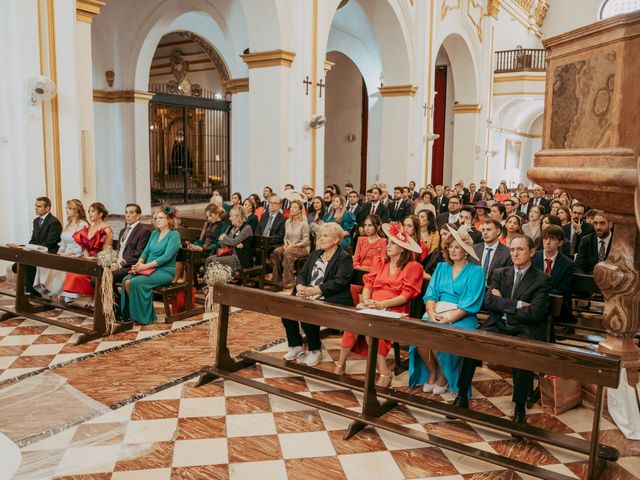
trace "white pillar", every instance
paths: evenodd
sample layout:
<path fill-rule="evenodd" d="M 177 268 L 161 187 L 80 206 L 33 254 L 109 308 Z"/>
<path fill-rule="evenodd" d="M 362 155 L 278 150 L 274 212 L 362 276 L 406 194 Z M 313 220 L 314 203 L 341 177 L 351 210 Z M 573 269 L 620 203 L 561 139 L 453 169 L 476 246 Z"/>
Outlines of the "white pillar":
<path fill-rule="evenodd" d="M 482 170 L 483 166 L 482 147 L 478 144 L 477 137 L 477 129 L 480 110 L 480 105 L 454 105 L 453 109 L 454 117 L 454 126 L 451 183 L 454 184 L 460 179 L 465 180 L 465 184 L 476 181 L 484 176 Z"/>

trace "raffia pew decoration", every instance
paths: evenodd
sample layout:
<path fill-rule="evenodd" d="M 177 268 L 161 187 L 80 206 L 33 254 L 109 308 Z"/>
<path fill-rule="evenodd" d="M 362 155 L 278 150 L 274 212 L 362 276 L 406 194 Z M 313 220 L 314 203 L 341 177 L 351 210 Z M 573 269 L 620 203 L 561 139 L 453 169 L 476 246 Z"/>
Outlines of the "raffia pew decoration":
<path fill-rule="evenodd" d="M 214 302 L 214 291 L 217 286 L 228 284 L 233 278 L 233 271 L 229 266 L 220 264 L 213 261 L 206 269 L 205 278 L 206 287 L 205 306 L 205 311 L 203 319 L 209 321 L 209 331 L 210 343 L 215 357 L 216 353 L 216 346 L 218 341 L 219 325 L 219 305 Z"/>
<path fill-rule="evenodd" d="M 102 269 L 101 287 L 98 293 L 101 297 L 102 307 L 105 320 L 106 335 L 108 336 L 112 334 L 115 328 L 116 322 L 114 311 L 113 297 L 113 282 L 112 265 L 118 262 L 118 252 L 111 247 L 107 247 L 102 251 L 97 254 L 97 260 L 98 264 Z"/>

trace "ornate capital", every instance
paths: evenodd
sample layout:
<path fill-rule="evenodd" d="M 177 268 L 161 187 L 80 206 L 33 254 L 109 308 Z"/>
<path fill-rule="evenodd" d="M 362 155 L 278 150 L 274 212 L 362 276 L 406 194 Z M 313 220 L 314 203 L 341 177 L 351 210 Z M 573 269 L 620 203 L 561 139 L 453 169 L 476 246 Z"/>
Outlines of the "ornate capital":
<path fill-rule="evenodd" d="M 538 26 L 542 27 L 543 23 L 548 11 L 549 6 L 545 0 L 538 0 L 538 2 L 533 13 L 533 16 Z"/>
<path fill-rule="evenodd" d="M 243 78 L 231 79 L 224 82 L 224 85 L 226 93 L 231 94 L 240 93 L 249 91 L 249 80 L 248 76 Z"/>
<path fill-rule="evenodd" d="M 384 97 L 409 96 L 414 97 L 416 92 L 418 88 L 416 85 L 408 84 L 406 85 L 388 86 L 380 87 L 379 90 L 380 94 Z"/>
<path fill-rule="evenodd" d="M 155 93 L 134 90 L 122 91 L 112 91 L 94 90 L 93 95 L 94 102 L 105 103 L 148 103 L 153 97 Z"/>
<path fill-rule="evenodd" d="M 486 16 L 490 16 L 496 19 L 498 19 L 499 10 L 500 4 L 500 0 L 487 0 L 486 11 Z"/>
<path fill-rule="evenodd" d="M 266 51 L 244 54 L 240 56 L 250 69 L 255 68 L 261 68 L 279 66 L 290 67 L 293 62 L 296 53 L 279 49 L 277 50 Z"/>
<path fill-rule="evenodd" d="M 76 0 L 76 20 L 82 22 L 91 24 L 94 16 L 99 15 L 101 8 L 107 4 L 105 2 L 97 0 Z"/>

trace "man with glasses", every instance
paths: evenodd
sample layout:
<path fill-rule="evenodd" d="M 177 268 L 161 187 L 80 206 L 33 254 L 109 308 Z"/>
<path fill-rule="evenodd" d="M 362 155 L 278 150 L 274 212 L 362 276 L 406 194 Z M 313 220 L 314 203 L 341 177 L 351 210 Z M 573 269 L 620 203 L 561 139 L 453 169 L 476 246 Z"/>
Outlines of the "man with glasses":
<path fill-rule="evenodd" d="M 538 205 L 544 207 L 545 211 L 544 213 L 547 214 L 549 213 L 549 201 L 544 196 L 545 192 L 543 188 L 539 185 L 535 185 L 533 188 L 533 197 L 530 201 L 532 205 Z"/>
<path fill-rule="evenodd" d="M 266 236 L 271 238 L 270 247 L 270 251 L 284 244 L 285 226 L 286 217 L 281 212 L 281 200 L 278 195 L 273 194 L 268 197 L 268 211 L 263 214 L 260 221 L 257 234 L 261 236 Z"/>

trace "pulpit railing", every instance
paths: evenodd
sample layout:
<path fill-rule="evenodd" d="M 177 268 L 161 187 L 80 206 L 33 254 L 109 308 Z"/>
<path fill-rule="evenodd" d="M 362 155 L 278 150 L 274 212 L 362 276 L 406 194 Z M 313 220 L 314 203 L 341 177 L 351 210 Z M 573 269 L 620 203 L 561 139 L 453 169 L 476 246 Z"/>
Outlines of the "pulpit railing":
<path fill-rule="evenodd" d="M 523 72 L 525 71 L 538 72 L 542 72 L 546 71 L 546 51 L 543 49 L 526 49 L 520 48 L 518 49 L 495 52 L 496 56 L 495 73 Z"/>

